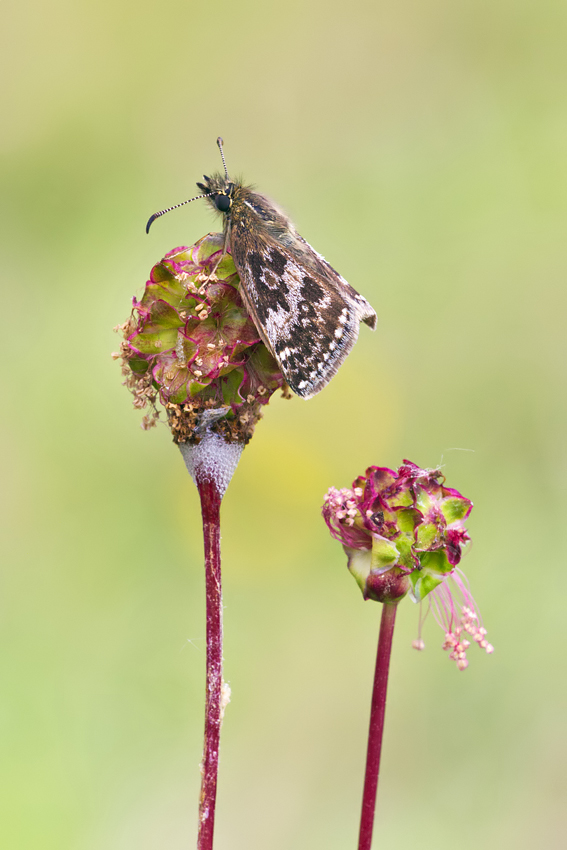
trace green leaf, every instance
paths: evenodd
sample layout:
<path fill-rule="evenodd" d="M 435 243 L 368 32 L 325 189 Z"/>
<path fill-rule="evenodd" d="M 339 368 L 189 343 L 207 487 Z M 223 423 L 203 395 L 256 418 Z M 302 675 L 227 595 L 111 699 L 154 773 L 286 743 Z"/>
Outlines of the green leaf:
<path fill-rule="evenodd" d="M 189 295 L 184 284 L 176 279 L 172 279 L 167 286 L 155 283 L 150 283 L 146 285 L 146 289 L 141 303 L 146 307 L 150 308 L 155 301 L 160 300 L 165 301 L 177 310 L 184 310 L 190 313 L 196 303 L 196 299 Z"/>
<path fill-rule="evenodd" d="M 141 353 L 148 354 L 160 354 L 175 348 L 177 340 L 177 329 L 173 329 L 166 330 L 156 333 L 139 333 L 130 340 L 130 345 Z"/>
<path fill-rule="evenodd" d="M 348 568 L 355 579 L 361 590 L 364 596 L 366 588 L 366 582 L 371 570 L 371 550 L 363 550 L 353 549 L 346 546 L 343 546 L 348 558 Z"/>
<path fill-rule="evenodd" d="M 437 541 L 439 532 L 438 527 L 435 523 L 429 522 L 425 522 L 418 526 L 416 537 L 416 548 L 425 550 L 428 549 Z"/>
<path fill-rule="evenodd" d="M 163 329 L 178 328 L 185 324 L 176 311 L 170 304 L 163 300 L 158 300 L 152 304 L 150 312 L 150 322 L 158 329 Z"/>
<path fill-rule="evenodd" d="M 216 252 L 222 251 L 224 243 L 224 235 L 217 233 L 211 233 L 204 237 L 198 246 L 197 256 L 195 258 L 199 264 L 204 264 L 209 257 Z"/>
<path fill-rule="evenodd" d="M 212 379 L 205 378 L 201 381 L 193 380 L 189 385 L 189 393 L 192 398 L 199 393 L 209 385 Z"/>
<path fill-rule="evenodd" d="M 449 562 L 444 549 L 440 549 L 434 551 L 419 553 L 418 552 L 422 568 L 441 575 L 451 572 L 454 568 Z"/>
<path fill-rule="evenodd" d="M 399 509 L 396 513 L 396 521 L 399 529 L 406 534 L 413 534 L 415 527 L 421 522 L 423 518 L 420 512 L 413 508 L 409 507 Z"/>
<path fill-rule="evenodd" d="M 170 269 L 161 261 L 154 266 L 152 270 L 152 281 L 157 283 L 166 282 L 173 280 L 173 275 Z"/>
<path fill-rule="evenodd" d="M 217 277 L 236 286 L 239 284 L 239 277 L 234 281 L 228 281 L 226 279 L 238 274 L 232 258 L 229 254 L 226 254 L 218 265 L 216 272 Z"/>
<path fill-rule="evenodd" d="M 244 373 L 242 369 L 238 368 L 234 368 L 230 373 L 220 379 L 221 388 L 224 404 L 238 404 L 242 402 L 242 399 L 239 393 L 240 386 L 241 386 L 244 379 Z"/>
<path fill-rule="evenodd" d="M 170 395 L 168 400 L 175 404 L 180 404 L 184 403 L 187 399 L 188 393 L 187 388 L 187 384 L 185 383 L 180 386 L 178 390 Z"/>
<path fill-rule="evenodd" d="M 413 537 L 409 537 L 401 534 L 396 540 L 396 545 L 399 556 L 398 565 L 412 570 L 415 569 L 415 560 L 413 554 Z"/>
<path fill-rule="evenodd" d="M 130 368 L 135 374 L 140 376 L 145 374 L 149 367 L 148 361 L 138 357 L 134 356 L 128 359 L 128 364 Z"/>
<path fill-rule="evenodd" d="M 409 577 L 412 584 L 415 601 L 421 601 L 433 590 L 441 583 L 443 579 L 432 575 L 424 571 L 415 570 Z"/>
<path fill-rule="evenodd" d="M 399 556 L 398 548 L 391 543 L 383 538 L 374 536 L 372 542 L 371 570 L 381 570 L 392 566 L 397 563 Z"/>
<path fill-rule="evenodd" d="M 464 518 L 470 508 L 470 501 L 463 498 L 461 499 L 454 497 L 448 497 L 441 502 L 440 507 L 443 514 L 448 524 Z"/>
<path fill-rule="evenodd" d="M 415 483 L 414 487 L 416 496 L 416 506 L 424 515 L 428 512 L 432 506 L 434 501 L 431 494 L 421 486 Z"/>
<path fill-rule="evenodd" d="M 387 499 L 391 508 L 404 507 L 408 507 L 413 505 L 413 498 L 408 486 L 403 488 Z"/>

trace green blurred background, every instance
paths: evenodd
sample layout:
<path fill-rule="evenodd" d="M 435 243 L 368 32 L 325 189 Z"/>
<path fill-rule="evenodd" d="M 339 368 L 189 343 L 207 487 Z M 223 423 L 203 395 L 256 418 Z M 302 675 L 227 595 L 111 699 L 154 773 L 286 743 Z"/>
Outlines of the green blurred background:
<path fill-rule="evenodd" d="M 424 466 L 443 464 L 449 482 L 476 502 L 469 526 L 475 542 L 463 563 L 496 650 L 490 658 L 472 647 L 469 670 L 460 674 L 441 649 L 442 632 L 428 620 L 425 654 L 411 650 L 419 610 L 404 602 L 395 641 L 375 847 L 389 850 L 563 847 L 566 762 L 563 569 L 565 450 L 565 230 L 567 206 L 566 5 L 558 0 L 402 0 L 398 2 L 198 2 L 131 0 L 9 0 L 2 25 L 2 266 L 4 282 L 3 559 L 0 616 L 0 844 L 7 850 L 175 850 L 195 846 L 204 691 L 204 596 L 199 508 L 195 489 L 165 427 L 145 434 L 110 353 L 119 343 L 111 328 L 128 317 L 131 295 L 141 293 L 151 265 L 167 251 L 219 227 L 205 203 L 172 213 L 143 234 L 149 213 L 190 197 L 200 176 L 220 166 L 215 137 L 223 134 L 229 166 L 289 210 L 301 233 L 371 301 L 380 316 L 376 335 L 363 326 L 356 348 L 333 383 L 312 401 L 273 399 L 223 501 L 226 675 L 233 692 L 223 731 L 216 846 L 220 850 L 341 850 L 355 848 L 379 605 L 365 604 L 318 512 L 328 486 L 345 486 L 369 464 L 397 466 L 405 456 Z"/>

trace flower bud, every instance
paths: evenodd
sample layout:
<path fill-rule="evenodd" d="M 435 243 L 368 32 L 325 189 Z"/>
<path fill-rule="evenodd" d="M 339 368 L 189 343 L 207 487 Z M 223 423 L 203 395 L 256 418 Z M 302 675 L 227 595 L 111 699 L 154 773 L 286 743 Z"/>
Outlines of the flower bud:
<path fill-rule="evenodd" d="M 476 607 L 458 568 L 463 548 L 470 539 L 464 524 L 472 509 L 472 502 L 453 489 L 446 487 L 444 477 L 439 469 L 423 469 L 405 459 L 397 471 L 382 467 L 369 467 L 364 475 L 357 478 L 350 489 L 330 488 L 324 499 L 322 513 L 332 535 L 342 543 L 347 555 L 349 569 L 361 589 L 364 598 L 384 602 L 398 602 L 407 594 L 416 602 L 420 602 L 431 594 L 430 601 L 436 619 L 446 631 L 445 649 L 451 649 L 451 657 L 460 669 L 466 668 L 466 641 L 459 640 L 461 633 L 466 632 L 487 652 L 493 651 L 491 645 L 487 643 Z M 425 646 L 420 638 L 413 643 L 421 649 Z M 460 611 L 455 604 L 455 596 L 461 600 Z M 448 581 L 449 577 L 455 588 L 452 595 Z"/>
<path fill-rule="evenodd" d="M 121 328 L 124 338 L 118 355 L 122 360 L 125 383 L 134 396 L 134 407 L 150 409 L 150 414 L 144 417 L 142 427 L 149 428 L 156 424 L 159 403 L 165 410 L 175 443 L 198 444 L 205 430 L 215 433 L 229 443 L 247 444 L 264 407 L 275 390 L 282 389 L 286 396 L 286 385 L 277 363 L 263 342 L 243 303 L 239 290 L 239 278 L 230 254 L 223 254 L 224 237 L 220 234 L 209 234 L 190 248 L 182 247 L 169 252 L 152 270 L 141 300 L 134 298 L 131 317 Z"/>

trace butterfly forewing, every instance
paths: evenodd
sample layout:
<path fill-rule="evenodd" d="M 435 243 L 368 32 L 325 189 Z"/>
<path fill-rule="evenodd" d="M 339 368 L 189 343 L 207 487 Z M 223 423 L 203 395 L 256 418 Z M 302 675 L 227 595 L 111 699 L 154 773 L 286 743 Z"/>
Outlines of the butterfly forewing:
<path fill-rule="evenodd" d="M 234 210 L 230 223 L 231 252 L 240 277 L 244 299 L 264 341 L 274 354 L 291 389 L 303 398 L 309 398 L 325 386 L 338 369 L 357 339 L 360 320 L 375 328 L 376 315 L 369 303 L 361 296 L 294 230 L 292 223 L 262 196 L 250 193 Z"/>

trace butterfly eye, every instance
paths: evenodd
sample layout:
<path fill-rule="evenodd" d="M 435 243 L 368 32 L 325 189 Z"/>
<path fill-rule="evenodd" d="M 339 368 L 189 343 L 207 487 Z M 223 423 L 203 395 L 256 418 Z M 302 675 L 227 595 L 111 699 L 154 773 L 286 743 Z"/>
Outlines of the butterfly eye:
<path fill-rule="evenodd" d="M 225 194 L 220 194 L 215 196 L 215 203 L 219 211 L 223 212 L 227 212 L 231 205 L 231 200 L 229 196 Z"/>

